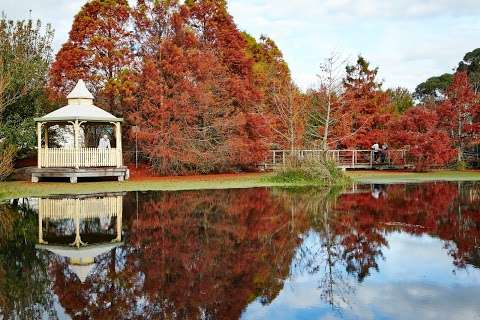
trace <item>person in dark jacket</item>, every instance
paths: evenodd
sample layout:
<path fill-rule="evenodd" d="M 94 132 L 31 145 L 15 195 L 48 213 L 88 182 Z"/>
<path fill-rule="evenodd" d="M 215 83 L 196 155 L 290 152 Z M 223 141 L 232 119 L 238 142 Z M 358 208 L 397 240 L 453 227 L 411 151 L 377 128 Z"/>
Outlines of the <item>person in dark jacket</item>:
<path fill-rule="evenodd" d="M 386 162 L 388 153 L 388 144 L 384 143 L 383 143 L 382 147 L 380 153 L 381 151 L 381 162 L 384 163 Z"/>

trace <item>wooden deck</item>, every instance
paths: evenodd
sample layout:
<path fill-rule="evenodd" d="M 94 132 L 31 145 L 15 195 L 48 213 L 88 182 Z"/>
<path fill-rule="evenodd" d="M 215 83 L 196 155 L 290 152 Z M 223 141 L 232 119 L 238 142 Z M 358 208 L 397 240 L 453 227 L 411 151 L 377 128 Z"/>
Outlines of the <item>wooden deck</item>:
<path fill-rule="evenodd" d="M 320 161 L 326 158 L 335 161 L 340 169 L 344 170 L 351 169 L 397 169 L 395 170 L 413 168 L 412 164 L 408 163 L 407 154 L 407 150 L 391 150 L 387 151 L 384 161 L 382 161 L 380 154 L 376 155 L 370 150 L 330 150 L 326 151 L 320 150 L 272 150 L 262 167 L 266 169 L 273 169 L 286 166 L 292 159 L 303 161 Z"/>
<path fill-rule="evenodd" d="M 31 174 L 32 178 L 32 182 L 36 183 L 42 178 L 69 178 L 71 183 L 76 183 L 78 180 L 78 178 L 99 177 L 113 177 L 118 179 L 118 181 L 123 181 L 129 179 L 129 169 L 125 166 L 120 167 L 107 167 L 73 168 L 33 168 Z"/>

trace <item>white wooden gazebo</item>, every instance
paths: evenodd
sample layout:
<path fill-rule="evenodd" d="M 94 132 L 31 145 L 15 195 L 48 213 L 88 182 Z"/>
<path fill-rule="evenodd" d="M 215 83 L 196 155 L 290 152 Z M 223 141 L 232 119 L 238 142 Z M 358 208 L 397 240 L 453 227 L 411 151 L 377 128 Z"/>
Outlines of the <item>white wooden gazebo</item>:
<path fill-rule="evenodd" d="M 32 182 L 38 182 L 41 177 L 68 177 L 72 183 L 76 183 L 78 177 L 117 177 L 120 182 L 128 178 L 128 168 L 123 166 L 121 128 L 122 118 L 118 118 L 93 104 L 94 97 L 87 88 L 83 80 L 79 80 L 75 87 L 67 97 L 68 101 L 67 105 L 40 118 L 35 118 L 37 128 L 38 166 L 32 172 Z M 82 145 L 81 138 L 83 130 L 82 125 L 87 123 L 108 124 L 114 126 L 115 145 L 101 148 L 95 147 L 86 147 Z M 49 147 L 48 127 L 61 124 L 73 125 L 73 138 L 69 146 L 59 147 Z"/>

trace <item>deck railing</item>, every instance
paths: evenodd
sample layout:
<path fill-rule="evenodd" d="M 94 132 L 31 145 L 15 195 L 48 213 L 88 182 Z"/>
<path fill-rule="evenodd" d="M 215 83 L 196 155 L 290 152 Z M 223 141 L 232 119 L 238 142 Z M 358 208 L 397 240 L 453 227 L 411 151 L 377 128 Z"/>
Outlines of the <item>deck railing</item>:
<path fill-rule="evenodd" d="M 376 155 L 372 150 L 330 150 L 326 151 L 320 150 L 275 150 L 271 151 L 271 156 L 266 161 L 266 166 L 285 166 L 291 159 L 307 161 L 319 161 L 325 159 L 334 160 L 340 167 L 349 168 L 372 168 L 378 166 L 407 166 L 407 151 L 402 149 L 400 150 L 388 150 L 382 160 L 382 158 L 379 151 Z"/>
<path fill-rule="evenodd" d="M 116 148 L 101 149 L 97 148 L 82 148 L 78 149 L 70 148 L 41 148 L 39 155 L 39 167 L 46 168 L 90 167 L 113 167 L 118 166 L 121 162 L 119 158 L 119 154 Z"/>

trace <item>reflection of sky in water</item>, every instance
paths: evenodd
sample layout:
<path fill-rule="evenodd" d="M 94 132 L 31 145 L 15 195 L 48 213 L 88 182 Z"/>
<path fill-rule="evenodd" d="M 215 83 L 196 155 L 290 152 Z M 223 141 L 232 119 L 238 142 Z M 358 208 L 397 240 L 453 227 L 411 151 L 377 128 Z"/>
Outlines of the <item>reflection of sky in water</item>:
<path fill-rule="evenodd" d="M 456 268 L 444 247 L 445 243 L 438 239 L 427 236 L 413 236 L 401 233 L 392 233 L 387 236 L 389 247 L 382 249 L 385 259 L 378 258 L 379 272 L 371 269 L 371 275 L 366 278 L 362 284 L 358 284 L 353 276 L 346 275 L 343 264 L 338 266 L 338 271 L 345 275 L 354 289 L 346 298 L 348 305 L 341 302 L 339 310 L 334 310 L 322 301 L 318 287 L 324 269 L 322 267 L 319 273 L 311 275 L 307 274 L 298 275 L 296 268 L 292 268 L 293 276 L 286 281 L 283 289 L 275 300 L 269 305 L 263 307 L 259 301 L 252 302 L 244 312 L 243 319 L 412 319 L 480 319 L 480 304 L 478 298 L 480 291 L 480 270 L 469 266 L 465 269 Z M 318 245 L 319 237 L 313 233 L 309 233 L 302 246 L 307 247 Z"/>

